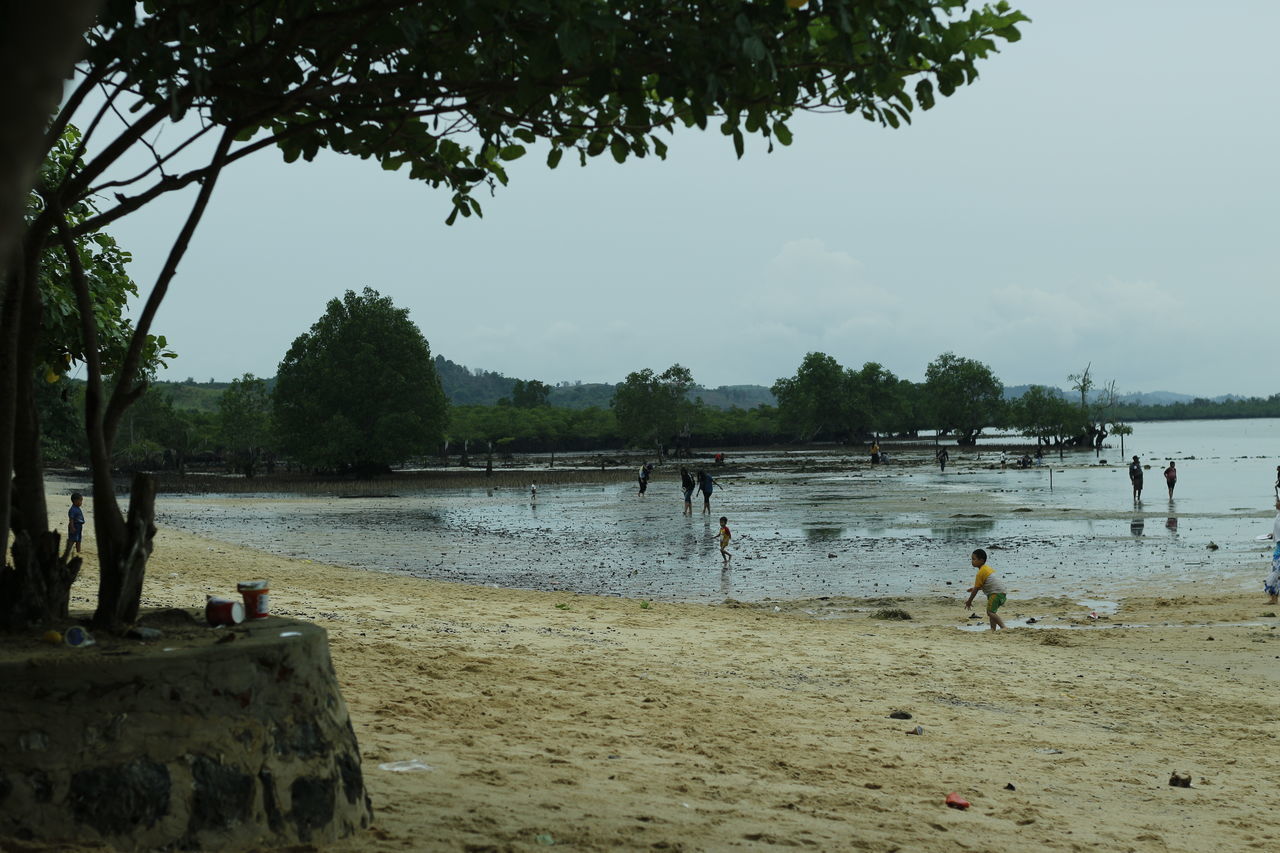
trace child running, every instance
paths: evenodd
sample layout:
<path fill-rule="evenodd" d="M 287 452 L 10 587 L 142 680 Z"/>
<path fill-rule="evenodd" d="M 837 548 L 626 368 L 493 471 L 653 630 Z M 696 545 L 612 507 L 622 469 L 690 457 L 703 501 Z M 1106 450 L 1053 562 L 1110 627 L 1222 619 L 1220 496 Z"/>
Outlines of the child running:
<path fill-rule="evenodd" d="M 1007 628 L 996 612 L 1006 602 L 1006 594 L 1004 586 L 995 575 L 994 570 L 986 564 L 987 555 L 984 549 L 976 549 L 971 556 L 971 565 L 978 570 L 973 587 L 968 589 L 969 596 L 965 604 L 966 610 L 972 609 L 972 603 L 979 590 L 985 592 L 987 599 L 986 611 L 992 631 Z"/>
<path fill-rule="evenodd" d="M 732 555 L 726 550 L 732 538 L 731 532 L 728 526 L 728 521 L 727 517 L 720 517 L 719 521 L 720 525 L 719 536 L 719 546 L 724 566 L 727 567 L 732 559 Z"/>

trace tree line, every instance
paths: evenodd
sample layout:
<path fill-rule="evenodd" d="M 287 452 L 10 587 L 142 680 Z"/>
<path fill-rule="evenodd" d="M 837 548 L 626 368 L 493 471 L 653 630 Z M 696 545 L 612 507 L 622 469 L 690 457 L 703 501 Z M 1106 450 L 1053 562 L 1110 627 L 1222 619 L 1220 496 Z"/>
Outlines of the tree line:
<path fill-rule="evenodd" d="M 161 390 L 145 393 L 124 417 L 113 463 L 124 470 L 185 470 L 193 464 L 219 467 L 251 477 L 280 468 L 367 477 L 408 461 L 486 465 L 514 453 L 562 453 L 638 448 L 657 454 L 687 454 L 695 447 L 732 447 L 813 441 L 852 444 L 888 437 L 911 437 L 927 431 L 973 445 L 984 429 L 1014 430 L 1044 447 L 1100 446 L 1107 434 L 1129 431 L 1112 382 L 1099 394 L 1090 366 L 1068 377 L 1080 400 L 1069 400 L 1056 389 L 1033 385 L 1015 399 L 1003 399 L 1004 386 L 988 365 L 947 351 L 926 365 L 922 383 L 900 378 L 876 361 L 849 368 L 821 351 L 807 354 L 793 375 L 777 379 L 771 388 L 778 405 L 717 408 L 699 398 L 691 371 L 676 363 L 659 374 L 648 368 L 630 373 L 614 387 L 609 405 L 569 409 L 550 405 L 551 386 L 536 380 L 503 379 L 510 393 L 493 405 L 448 403 L 428 343 L 407 312 L 370 288 L 329 301 L 324 315 L 292 344 L 271 381 L 246 374 L 218 392 L 213 410 L 182 408 Z M 79 413 L 85 388 L 57 390 L 57 384 L 36 381 L 46 457 L 82 462 L 86 455 Z"/>

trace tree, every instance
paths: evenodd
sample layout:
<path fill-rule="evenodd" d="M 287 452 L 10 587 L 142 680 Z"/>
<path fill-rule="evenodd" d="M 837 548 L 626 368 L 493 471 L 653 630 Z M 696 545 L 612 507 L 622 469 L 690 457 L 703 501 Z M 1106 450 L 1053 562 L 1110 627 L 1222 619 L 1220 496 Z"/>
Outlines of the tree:
<path fill-rule="evenodd" d="M 1088 409 L 1088 395 L 1095 384 L 1091 376 L 1091 362 L 1078 374 L 1071 374 L 1068 377 L 1072 390 L 1078 391 L 1080 395 L 1080 410 L 1087 413 Z"/>
<path fill-rule="evenodd" d="M 0 379 L 0 427 L 0 464 L 12 472 L 13 487 L 0 489 L 0 518 L 13 536 L 12 564 L 0 564 L 0 627 L 15 627 L 65 616 L 70 585 L 79 574 L 80 557 L 58 552 L 57 533 L 48 530 L 44 493 L 43 442 L 48 433 L 42 426 L 42 414 L 52 414 L 65 422 L 65 413 L 48 398 L 46 384 L 62 384 L 60 400 L 71 396 L 64 375 L 76 361 L 91 366 L 82 422 L 87 434 L 87 451 L 95 472 L 95 489 L 104 488 L 108 496 L 94 517 L 99 530 L 99 556 L 119 563 L 121 570 L 100 581 L 100 613 L 115 613 L 141 580 L 132 568 L 145 560 L 146 546 L 127 550 L 120 545 L 130 528 L 149 544 L 147 487 L 139 488 L 139 510 L 128 523 L 114 501 L 110 472 L 114 457 L 109 446 L 94 440 L 103 429 L 103 414 L 98 404 L 101 374 L 120 371 L 134 345 L 133 372 L 153 375 L 162 358 L 172 357 L 163 338 L 135 331 L 126 316 L 127 300 L 138 291 L 124 269 L 129 257 L 104 230 L 70 236 L 69 230 L 97 216 L 95 200 L 86 197 L 60 211 L 61 245 L 25 244 L 2 269 L 4 296 L 0 311 Z M 44 190 L 84 165 L 79 155 L 80 131 L 68 123 L 53 140 L 39 172 L 39 187 L 27 195 L 24 222 L 39 222 L 57 202 Z M 142 396 L 140 391 L 129 398 L 130 404 Z M 119 427 L 119 417 L 110 425 L 113 432 Z"/>
<path fill-rule="evenodd" d="M 780 424 L 801 441 L 810 441 L 825 432 L 844 431 L 847 414 L 845 403 L 846 377 L 843 369 L 835 359 L 821 352 L 807 353 L 794 377 L 777 379 L 771 389 L 777 399 Z"/>
<path fill-rule="evenodd" d="M 518 408 L 533 408 L 547 406 L 551 387 L 537 380 L 526 381 L 517 379 L 514 383 L 512 393 L 512 404 Z"/>
<path fill-rule="evenodd" d="M 958 444 L 972 446 L 983 427 L 999 423 L 1002 417 L 1002 386 L 989 367 L 975 360 L 961 357 L 949 352 L 939 356 L 927 366 L 925 386 L 936 428 L 944 432 L 959 432 Z"/>
<path fill-rule="evenodd" d="M 1025 435 L 1036 438 L 1038 443 L 1057 445 L 1061 453 L 1068 440 L 1079 435 L 1085 422 L 1085 416 L 1079 409 L 1063 398 L 1058 393 L 1040 385 L 1033 385 L 1008 407 L 1011 424 Z"/>
<path fill-rule="evenodd" d="M 1091 362 L 1080 373 L 1067 376 L 1072 388 L 1080 393 L 1080 432 L 1074 437 L 1077 444 L 1087 444 L 1096 448 L 1099 454 L 1105 432 L 1101 420 L 1103 416 L 1100 406 L 1095 423 L 1094 409 L 1090 405 L 1088 397 L 1095 384 L 1091 374 Z"/>
<path fill-rule="evenodd" d="M 713 118 L 742 157 L 747 134 L 785 145 L 792 139 L 786 122 L 798 111 L 842 110 L 894 128 L 977 77 L 977 64 L 997 50 L 997 41 L 1016 41 L 1023 15 L 1002 2 L 969 10 L 966 0 L 826 0 L 793 10 L 788 3 L 700 0 L 678 7 L 655 0 L 491 0 L 483 3 L 411 0 L 247 3 L 212 0 L 102 4 L 85 36 L 73 83 L 60 100 L 49 85 L 75 53 L 68 35 L 88 23 L 93 3 L 55 0 L 34 12 L 4 9 L 3 22 L 5 67 L 18 63 L 2 114 L 16 120 L 0 138 L 0 188 L 0 244 L 3 284 L 0 306 L 0 470 L 40 452 L 32 400 L 18 396 L 43 315 L 37 283 L 40 256 L 51 242 L 75 256 L 74 243 L 172 191 L 194 190 L 190 208 L 139 313 L 124 358 L 107 387 L 91 322 L 91 285 L 77 259 L 68 264 L 88 359 L 85 420 L 97 503 L 94 519 L 100 549 L 99 628 L 119 631 L 134 618 L 154 528 L 150 484 L 134 482 L 127 521 L 111 496 L 111 451 L 125 410 L 145 392 L 144 351 L 152 323 L 224 169 L 260 151 L 277 147 L 288 161 L 313 158 L 322 148 L 371 159 L 452 194 L 450 219 L 481 213 L 477 191 L 508 183 L 506 165 L 543 140 L 553 168 L 568 150 L 580 158 L 665 156 L 665 136 L 681 126 L 705 129 Z M 34 168 L 77 115 L 89 116 L 71 171 L 38 189 L 47 206 L 16 233 L 14 186 L 27 188 Z M 27 564 L 37 565 L 49 532 L 30 483 L 11 505 L 10 490 L 0 488 L 0 529 L 8 533 L 14 508 Z M 98 213 L 76 223 L 67 212 L 92 197 L 110 199 Z M 149 167 L 123 174 L 134 150 L 152 157 Z M 40 144 L 31 117 L 55 111 Z M 124 128 L 98 118 L 122 116 Z M 4 594 L 0 609 L 11 609 L 13 596 Z"/>
<path fill-rule="evenodd" d="M 679 434 L 691 415 L 693 405 L 685 398 L 694 384 L 690 370 L 676 364 L 656 376 L 649 368 L 630 373 L 616 388 L 611 403 L 624 438 L 634 446 L 651 446 L 660 447 Z"/>
<path fill-rule="evenodd" d="M 271 398 L 265 381 L 246 373 L 243 377 L 232 381 L 231 386 L 218 398 L 218 436 L 231 454 L 231 463 L 248 479 L 254 476 L 271 434 Z"/>
<path fill-rule="evenodd" d="M 860 370 L 847 369 L 847 379 L 850 387 L 849 394 L 851 400 L 856 402 L 858 417 L 851 420 L 851 426 L 856 425 L 861 431 L 868 431 L 876 435 L 909 429 L 906 402 L 903 398 L 901 382 L 893 373 L 877 362 L 866 362 Z"/>
<path fill-rule="evenodd" d="M 434 451 L 443 439 L 448 405 L 434 370 L 428 343 L 405 309 L 397 309 L 389 299 L 366 287 L 360 295 L 351 290 L 329 302 L 324 315 L 304 334 L 296 338 L 278 369 L 273 400 L 278 436 L 283 451 L 307 466 L 365 476 L 386 471 L 391 463 Z"/>

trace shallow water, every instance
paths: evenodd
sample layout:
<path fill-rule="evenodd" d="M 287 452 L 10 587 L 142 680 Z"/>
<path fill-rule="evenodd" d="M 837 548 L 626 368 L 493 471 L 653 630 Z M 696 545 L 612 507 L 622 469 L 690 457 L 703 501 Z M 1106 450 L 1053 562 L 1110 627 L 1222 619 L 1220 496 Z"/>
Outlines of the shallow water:
<path fill-rule="evenodd" d="M 1138 425 L 1125 451 L 1152 457 L 1144 503 L 1134 506 L 1119 448 L 1103 450 L 1104 466 L 1086 451 L 1027 470 L 998 467 L 999 453 L 957 454 L 945 475 L 924 464 L 871 467 L 860 461 L 841 471 L 757 470 L 750 459 L 731 460 L 709 515 L 682 516 L 677 472 L 658 471 L 646 497 L 638 498 L 631 484 L 540 486 L 536 504 L 526 490 L 436 489 L 389 498 L 163 496 L 157 504 L 158 523 L 288 556 L 447 580 L 667 600 L 705 601 L 923 594 L 961 595 L 973 578 L 967 557 L 974 547 L 984 547 L 1016 597 L 1060 595 L 1105 597 L 1116 589 L 1194 579 L 1231 577 L 1232 584 L 1259 585 L 1270 547 L 1252 538 L 1270 530 L 1274 455 L 1280 447 L 1280 419 Z M 722 570 L 715 539 L 720 514 L 729 515 L 734 541 L 732 568 Z M 1176 459 L 1181 473 L 1175 501 L 1168 501 L 1160 472 L 1168 458 Z"/>

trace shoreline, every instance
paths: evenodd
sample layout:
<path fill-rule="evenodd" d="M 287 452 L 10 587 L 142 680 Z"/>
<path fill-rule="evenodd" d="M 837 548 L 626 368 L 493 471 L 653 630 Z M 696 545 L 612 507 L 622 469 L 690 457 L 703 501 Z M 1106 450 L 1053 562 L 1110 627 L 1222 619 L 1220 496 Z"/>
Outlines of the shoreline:
<path fill-rule="evenodd" d="M 1280 716 L 1280 630 L 1261 594 L 1233 594 L 1216 585 L 1179 584 L 1122 600 L 1112 622 L 1168 622 L 1159 628 L 1012 630 L 995 634 L 963 632 L 962 595 L 844 599 L 831 606 L 900 607 L 911 612 L 912 622 L 810 616 L 820 599 L 703 605 L 464 585 L 280 557 L 167 528 L 159 532 L 143 595 L 144 607 L 200 607 L 205 594 L 227 594 L 240 579 L 270 579 L 273 612 L 312 620 L 328 630 L 333 659 L 360 743 L 376 817 L 372 830 L 328 848 L 339 853 L 477 849 L 534 850 L 550 844 L 576 850 L 788 848 L 900 850 L 1206 850 L 1274 846 L 1280 838 L 1280 820 L 1263 807 L 1280 769 L 1275 743 Z M 1012 599 L 1011 610 L 1087 618 L 1072 598 Z M 72 608 L 85 608 L 96 585 L 96 566 L 90 564 L 73 590 Z M 948 810 L 941 801 L 954 790 L 974 804 L 969 811 Z M 1189 790 L 1167 785 L 1174 771 L 1193 774 Z"/>

